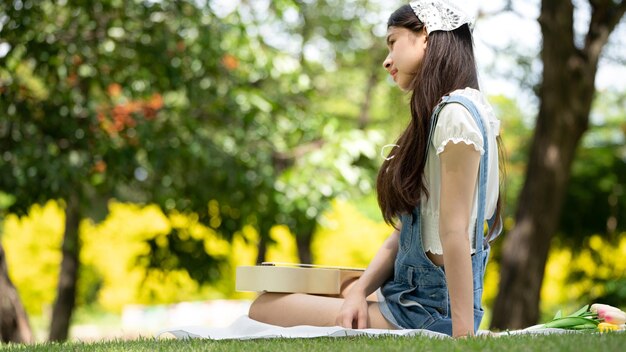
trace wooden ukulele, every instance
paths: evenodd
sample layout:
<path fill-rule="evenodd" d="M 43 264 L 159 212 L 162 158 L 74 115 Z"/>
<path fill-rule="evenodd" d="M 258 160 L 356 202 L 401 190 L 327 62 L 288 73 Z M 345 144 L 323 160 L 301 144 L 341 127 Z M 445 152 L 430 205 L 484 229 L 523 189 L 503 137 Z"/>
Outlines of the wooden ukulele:
<path fill-rule="evenodd" d="M 237 266 L 236 271 L 236 291 L 258 291 L 285 293 L 303 293 L 327 295 L 339 295 L 344 287 L 361 276 L 365 269 L 302 264 L 265 262 L 260 265 L 252 266 Z"/>

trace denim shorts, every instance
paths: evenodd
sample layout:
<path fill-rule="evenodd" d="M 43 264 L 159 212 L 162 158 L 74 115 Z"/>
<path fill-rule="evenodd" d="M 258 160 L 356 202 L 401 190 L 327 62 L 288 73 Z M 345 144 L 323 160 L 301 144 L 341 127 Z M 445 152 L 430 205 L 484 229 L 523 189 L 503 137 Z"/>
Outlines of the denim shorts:
<path fill-rule="evenodd" d="M 406 273 L 405 279 L 396 280 L 394 274 L 394 279 L 386 282 L 377 293 L 381 314 L 393 325 L 399 329 L 424 329 L 452 335 L 452 325 L 450 304 L 445 276 L 443 268 L 435 267 L 431 262 L 432 268 L 407 266 L 399 271 Z M 481 302 L 483 289 L 484 269 L 487 262 L 490 250 L 488 249 L 472 256 L 472 263 L 474 275 L 474 292 L 473 296 L 474 312 L 474 331 L 478 331 L 484 312 Z"/>

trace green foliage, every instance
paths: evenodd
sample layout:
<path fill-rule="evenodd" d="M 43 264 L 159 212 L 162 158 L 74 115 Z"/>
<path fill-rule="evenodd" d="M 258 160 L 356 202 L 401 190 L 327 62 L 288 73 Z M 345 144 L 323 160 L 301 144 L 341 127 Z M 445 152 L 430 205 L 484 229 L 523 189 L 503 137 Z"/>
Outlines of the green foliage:
<path fill-rule="evenodd" d="M 234 202 L 244 216 L 249 213 L 250 221 L 263 238 L 268 238 L 268 230 L 275 224 L 287 224 L 294 234 L 310 235 L 322 213 L 334 197 L 372 191 L 373 172 L 376 168 L 376 150 L 382 143 L 381 133 L 355 130 L 359 104 L 351 102 L 349 111 L 342 109 L 337 101 L 346 104 L 346 93 L 358 101 L 364 101 L 359 84 L 365 79 L 362 67 L 349 73 L 339 73 L 334 66 L 342 63 L 339 55 L 358 42 L 360 53 L 376 42 L 369 31 L 373 24 L 363 24 L 357 13 L 342 11 L 346 4 L 325 2 L 308 3 L 281 2 L 271 2 L 269 9 L 258 11 L 244 4 L 235 11 L 222 18 L 222 22 L 231 26 L 223 42 L 225 49 L 239 63 L 236 79 L 241 80 L 241 87 L 230 92 L 232 100 L 240 105 L 245 115 L 233 134 L 218 136 L 226 149 L 236 153 L 245 166 L 246 171 L 233 175 L 241 179 L 241 184 L 252 191 L 238 203 Z M 280 29 L 284 40 L 280 41 L 263 32 L 269 25 Z M 326 48 L 319 57 L 312 57 L 306 53 L 316 49 L 314 43 Z M 343 30 L 347 28 L 353 32 L 351 36 L 328 34 L 336 29 Z M 382 47 L 376 47 L 377 56 L 382 56 Z M 372 11 L 369 4 L 358 11 Z M 353 59 L 345 63 L 353 66 L 357 62 Z M 383 73 L 377 64 L 375 72 Z M 350 73 L 354 79 L 346 80 Z"/>
<path fill-rule="evenodd" d="M 610 234 L 626 229 L 626 198 L 623 193 L 626 188 L 626 159 L 621 159 L 619 146 L 613 145 L 608 145 L 580 149 L 573 167 L 572 177 L 565 202 L 560 228 L 567 236 L 565 240 L 575 245 L 579 245 L 583 239 L 593 233 L 602 232 Z"/>
<path fill-rule="evenodd" d="M 344 11 L 345 4 L 274 2 L 260 14 L 249 4 L 242 4 L 233 12 L 216 16 L 213 2 L 202 6 L 190 1 L 129 2 L 109 1 L 95 2 L 26 1 L 3 8 L 2 39 L 10 50 L 0 60 L 0 110 L 8 112 L 8 118 L 0 121 L 0 144 L 4 150 L 0 163 L 0 191 L 14 198 L 8 210 L 22 215 L 33 204 L 78 194 L 82 202 L 82 214 L 98 221 L 105 218 L 109 198 L 159 205 L 165 212 L 175 210 L 198 214 L 199 220 L 229 240 L 246 225 L 252 225 L 264 239 L 271 241 L 269 230 L 277 224 L 287 224 L 294 233 L 310 233 L 332 198 L 350 193 L 371 192 L 378 148 L 383 141 L 380 131 L 353 131 L 363 103 L 352 103 L 351 108 L 339 109 L 336 97 L 347 91 L 355 102 L 367 100 L 358 84 L 365 81 L 364 71 L 357 69 L 359 61 L 376 62 L 377 75 L 384 74 L 378 63 L 384 55 L 382 41 L 371 34 L 374 23 L 362 21 L 362 11 L 376 12 L 376 5 L 369 3 L 354 13 Z M 153 266 L 187 269 L 199 280 L 211 280 L 222 258 L 213 258 L 204 251 L 200 240 L 169 241 L 170 247 L 161 248 L 152 243 L 144 258 Z M 266 33 L 267 26 L 284 26 L 285 43 L 302 41 L 299 50 L 285 49 Z M 344 76 L 327 66 L 332 56 L 343 58 L 335 62 L 354 68 Z M 328 50 L 321 59 L 305 54 L 321 42 Z M 217 212 L 210 213 L 209 201 L 217 201 Z M 372 121 L 380 116 L 366 111 Z M 296 22 L 285 19 L 296 14 Z M 163 260 L 169 256 L 179 260 Z"/>
<path fill-rule="evenodd" d="M 572 170 L 571 178 L 561 218 L 560 229 L 564 234 L 563 241 L 572 246 L 579 247 L 588 236 L 595 233 L 606 233 L 610 239 L 617 240 L 618 233 L 626 230 L 626 199 L 624 195 L 626 191 L 626 107 L 623 94 L 605 92 L 596 98 L 592 120 L 595 125 L 582 141 L 582 147 L 578 150 Z"/>
<path fill-rule="evenodd" d="M 618 234 L 626 228 L 626 197 L 623 196 L 626 189 L 626 119 L 626 108 L 623 95 L 616 92 L 605 92 L 596 98 L 592 117 L 593 127 L 585 136 L 576 154 L 559 227 L 559 238 L 562 244 L 566 244 L 575 248 L 582 248 L 586 238 L 593 234 L 604 233 L 610 238 L 615 239 Z M 517 198 L 524 181 L 528 150 L 532 136 L 532 130 L 525 122 L 526 118 L 515 101 L 503 96 L 489 97 L 497 115 L 502 121 L 502 136 L 506 153 L 505 205 L 506 215 L 510 217 L 514 216 Z"/>
<path fill-rule="evenodd" d="M 503 186 L 505 203 L 505 215 L 511 218 L 514 214 L 518 196 L 523 185 L 526 168 L 526 163 L 530 141 L 532 137 L 532 130 L 525 122 L 528 117 L 524 113 L 518 105 L 518 102 L 505 96 L 493 96 L 489 98 L 496 115 L 501 121 L 501 138 L 503 143 L 504 159 L 504 172 L 500 175 L 505 177 L 500 184 Z"/>
<path fill-rule="evenodd" d="M 227 187 L 229 172 L 239 173 L 237 162 L 214 143 L 209 132 L 217 120 L 238 110 L 234 104 L 224 107 L 220 98 L 230 85 L 228 70 L 219 60 L 223 53 L 214 37 L 219 37 L 220 25 L 210 12 L 204 12 L 191 2 L 162 2 L 158 3 L 109 1 L 97 2 L 26 2 L 3 8 L 2 36 L 11 49 L 0 61 L 1 96 L 0 110 L 9 112 L 7 118 L 0 120 L 0 143 L 4 152 L 0 163 L 0 190 L 14 196 L 16 200 L 8 210 L 22 215 L 33 204 L 77 195 L 81 202 L 81 215 L 104 219 L 107 201 L 112 197 L 139 202 L 155 202 L 166 210 L 177 209 L 205 214 L 210 199 L 230 196 L 220 191 L 237 187 Z M 213 267 L 216 261 L 205 255 L 192 264 L 184 260 L 181 265 L 191 270 L 196 267 Z M 208 101 L 210 105 L 194 104 L 200 100 Z M 198 279 L 208 279 L 214 276 L 196 275 Z"/>
<path fill-rule="evenodd" d="M 598 325 L 601 321 L 598 317 L 597 313 L 593 313 L 589 311 L 589 305 L 586 305 L 575 312 L 563 317 L 561 310 L 557 311 L 552 320 L 546 323 L 534 326 L 529 329 L 546 328 L 556 328 L 576 330 L 580 330 L 593 329 L 597 331 Z"/>

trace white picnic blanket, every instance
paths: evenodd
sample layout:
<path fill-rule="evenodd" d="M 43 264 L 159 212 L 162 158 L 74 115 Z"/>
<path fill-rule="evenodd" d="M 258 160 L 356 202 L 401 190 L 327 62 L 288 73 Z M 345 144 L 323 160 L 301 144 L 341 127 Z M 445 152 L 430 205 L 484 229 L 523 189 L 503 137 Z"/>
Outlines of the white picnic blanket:
<path fill-rule="evenodd" d="M 408 329 L 398 330 L 376 329 L 349 329 L 338 326 L 328 327 L 307 326 L 281 327 L 263 323 L 250 319 L 246 314 L 233 322 L 230 326 L 223 328 L 212 328 L 200 326 L 187 326 L 165 329 L 156 333 L 155 337 L 159 338 L 170 334 L 179 339 L 200 338 L 216 340 L 229 339 L 238 339 L 242 340 L 266 338 L 303 338 L 326 337 L 340 337 L 364 335 L 369 336 L 384 335 L 407 336 L 424 336 L 443 339 L 450 338 L 448 335 L 423 329 Z M 568 332 L 566 329 L 550 329 L 519 330 L 495 333 L 485 330 L 478 331 L 478 335 L 490 335 L 494 336 L 528 334 L 547 334 Z"/>

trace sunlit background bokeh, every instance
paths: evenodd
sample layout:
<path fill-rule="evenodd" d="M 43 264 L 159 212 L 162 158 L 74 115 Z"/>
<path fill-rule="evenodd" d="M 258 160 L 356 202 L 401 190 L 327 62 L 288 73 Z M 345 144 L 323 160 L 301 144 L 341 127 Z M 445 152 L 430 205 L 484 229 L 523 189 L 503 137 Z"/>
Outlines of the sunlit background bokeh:
<path fill-rule="evenodd" d="M 46 340 L 59 281 L 66 214 L 78 217 L 79 261 L 76 302 L 69 336 L 75 339 L 130 338 L 178 325 L 225 326 L 245 312 L 254 294 L 234 291 L 235 266 L 270 261 L 365 267 L 391 230 L 382 220 L 376 201 L 374 183 L 382 146 L 393 142 L 408 120 L 408 97 L 396 88 L 380 64 L 386 53 L 384 38 L 387 17 L 401 1 L 239 1 L 45 1 L 14 0 L 0 4 L 0 177 L 1 239 L 10 278 L 17 289 L 38 341 Z M 579 147 L 559 228 L 546 266 L 541 293 L 542 318 L 598 300 L 626 307 L 626 145 L 626 77 L 622 39 L 611 39 L 600 67 L 590 129 Z M 531 37 L 517 42 L 515 31 L 499 30 L 510 14 L 488 14 L 493 9 L 477 2 L 466 5 L 478 15 L 476 50 L 482 85 L 501 121 L 507 156 L 505 233 L 513 227 L 517 196 L 522 186 L 537 105 L 534 93 L 541 69 L 536 57 L 541 45 L 536 21 L 538 2 L 520 2 L 514 21 Z M 487 272 L 484 299 L 487 313 L 481 327 L 489 327 L 490 308 L 497 296 L 501 239 L 497 240 Z M 584 20 L 590 11 L 578 5 L 576 15 Z M 623 24 L 611 38 L 623 38 Z"/>

